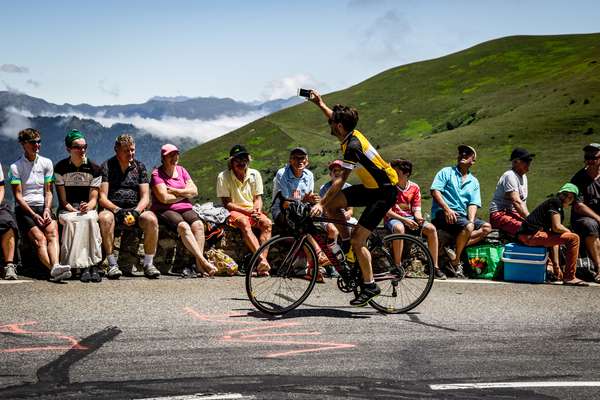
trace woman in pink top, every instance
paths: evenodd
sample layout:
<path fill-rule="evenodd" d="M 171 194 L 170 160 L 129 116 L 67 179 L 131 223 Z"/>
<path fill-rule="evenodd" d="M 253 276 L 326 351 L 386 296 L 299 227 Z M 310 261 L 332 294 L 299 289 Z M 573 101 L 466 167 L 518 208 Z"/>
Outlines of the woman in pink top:
<path fill-rule="evenodd" d="M 205 240 L 204 233 L 204 223 L 192 209 L 193 205 L 190 199 L 197 195 L 197 188 L 187 171 L 182 166 L 178 165 L 179 151 L 177 147 L 171 144 L 166 144 L 161 147 L 161 166 L 153 170 L 151 176 L 152 202 L 151 210 L 155 212 L 159 219 L 168 226 L 177 231 L 185 247 L 196 258 L 196 269 L 198 273 L 213 276 L 217 271 L 216 267 L 205 258 L 203 253 Z"/>

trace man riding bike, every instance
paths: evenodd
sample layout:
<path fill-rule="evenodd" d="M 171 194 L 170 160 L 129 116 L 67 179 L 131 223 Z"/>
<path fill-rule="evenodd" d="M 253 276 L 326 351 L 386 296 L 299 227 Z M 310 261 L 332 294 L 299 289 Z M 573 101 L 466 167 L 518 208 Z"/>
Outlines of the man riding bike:
<path fill-rule="evenodd" d="M 366 245 L 367 239 L 395 202 L 398 190 L 396 186 L 398 180 L 397 173 L 379 154 L 362 133 L 355 129 L 358 121 L 357 109 L 337 104 L 331 110 L 316 91 L 311 91 L 309 100 L 318 106 L 327 118 L 333 135 L 340 141 L 343 155 L 343 173 L 334 179 L 331 187 L 324 197 L 312 208 L 311 215 L 318 216 L 324 212 L 339 221 L 346 221 L 342 209 L 353 206 L 365 207 L 356 227 L 351 234 L 348 226 L 342 225 L 337 226 L 340 233 L 342 250 L 346 253 L 351 247 L 358 260 L 363 278 L 361 289 L 356 298 L 350 301 L 351 306 L 362 307 L 382 292 L 374 280 L 371 261 L 371 255 Z M 362 183 L 342 189 L 345 182 L 355 168 Z"/>

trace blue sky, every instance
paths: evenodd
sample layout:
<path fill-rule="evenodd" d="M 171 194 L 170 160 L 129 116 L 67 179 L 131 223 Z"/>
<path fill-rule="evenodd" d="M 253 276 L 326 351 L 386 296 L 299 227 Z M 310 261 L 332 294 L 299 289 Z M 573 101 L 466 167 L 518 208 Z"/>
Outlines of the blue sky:
<path fill-rule="evenodd" d="M 290 96 L 298 86 L 314 87 L 323 92 L 346 88 L 390 67 L 445 55 L 494 38 L 519 34 L 554 34 L 595 32 L 600 30 L 600 1 L 484 1 L 371 0 L 285 1 L 111 1 L 38 1 L 20 2 L 0 0 L 0 90 L 16 90 L 57 103 L 119 104 L 143 102 L 153 96 L 206 96 L 229 97 L 246 101 Z"/>

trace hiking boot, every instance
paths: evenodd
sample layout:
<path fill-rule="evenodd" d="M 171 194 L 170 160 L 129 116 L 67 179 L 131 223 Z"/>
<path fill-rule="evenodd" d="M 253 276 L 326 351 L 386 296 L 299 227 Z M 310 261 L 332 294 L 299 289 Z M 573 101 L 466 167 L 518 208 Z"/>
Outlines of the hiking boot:
<path fill-rule="evenodd" d="M 113 266 L 109 266 L 109 268 L 107 274 L 108 279 L 118 279 L 122 276 L 122 272 L 117 264 Z"/>
<path fill-rule="evenodd" d="M 4 268 L 4 279 L 7 280 L 16 280 L 18 279 L 15 265 L 12 263 L 8 263 Z"/>
<path fill-rule="evenodd" d="M 336 278 L 340 277 L 340 276 L 336 269 L 331 265 L 325 267 L 326 275 L 327 277 L 332 278 Z"/>
<path fill-rule="evenodd" d="M 381 293 L 381 289 L 374 283 L 373 287 L 369 287 L 363 286 L 360 292 L 356 298 L 350 301 L 350 305 L 356 307 L 363 307 L 367 305 L 372 299 L 376 297 Z"/>
<path fill-rule="evenodd" d="M 435 268 L 434 273 L 435 279 L 444 280 L 448 279 L 447 278 L 447 276 L 439 268 Z"/>
<path fill-rule="evenodd" d="M 90 268 L 84 268 L 82 272 L 80 277 L 80 281 L 86 283 L 90 281 L 91 279 L 91 275 L 89 269 Z"/>
<path fill-rule="evenodd" d="M 92 282 L 97 283 L 102 281 L 102 276 L 100 275 L 99 268 L 97 267 L 91 267 L 91 271 L 90 278 Z"/>
<path fill-rule="evenodd" d="M 70 273 L 71 267 L 68 265 L 55 264 L 52 268 L 50 272 L 51 277 L 53 278 L 57 278 L 68 272 Z M 69 274 L 69 278 L 70 278 L 72 274 Z M 64 279 L 68 279 L 68 278 L 61 278 Z"/>
<path fill-rule="evenodd" d="M 144 266 L 144 274 L 147 278 L 151 279 L 155 279 L 159 278 L 161 274 L 160 272 L 154 265 L 150 264 L 151 265 Z"/>

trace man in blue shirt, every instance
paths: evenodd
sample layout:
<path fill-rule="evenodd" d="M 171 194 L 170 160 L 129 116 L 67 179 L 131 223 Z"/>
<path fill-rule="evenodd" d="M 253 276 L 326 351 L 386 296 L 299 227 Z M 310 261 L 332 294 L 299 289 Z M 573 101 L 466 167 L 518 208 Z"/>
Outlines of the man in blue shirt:
<path fill-rule="evenodd" d="M 433 223 L 437 228 L 456 236 L 456 252 L 446 249 L 453 271 L 449 271 L 451 275 L 463 277 L 460 259 L 464 248 L 482 240 L 490 233 L 492 228 L 490 224 L 476 217 L 477 209 L 481 207 L 481 199 L 479 182 L 469 171 L 476 160 L 477 155 L 475 149 L 466 145 L 459 145 L 458 150 L 457 166 L 453 167 L 447 167 L 440 170 L 436 175 L 431 187 L 431 192 L 433 199 L 432 209 Z"/>

